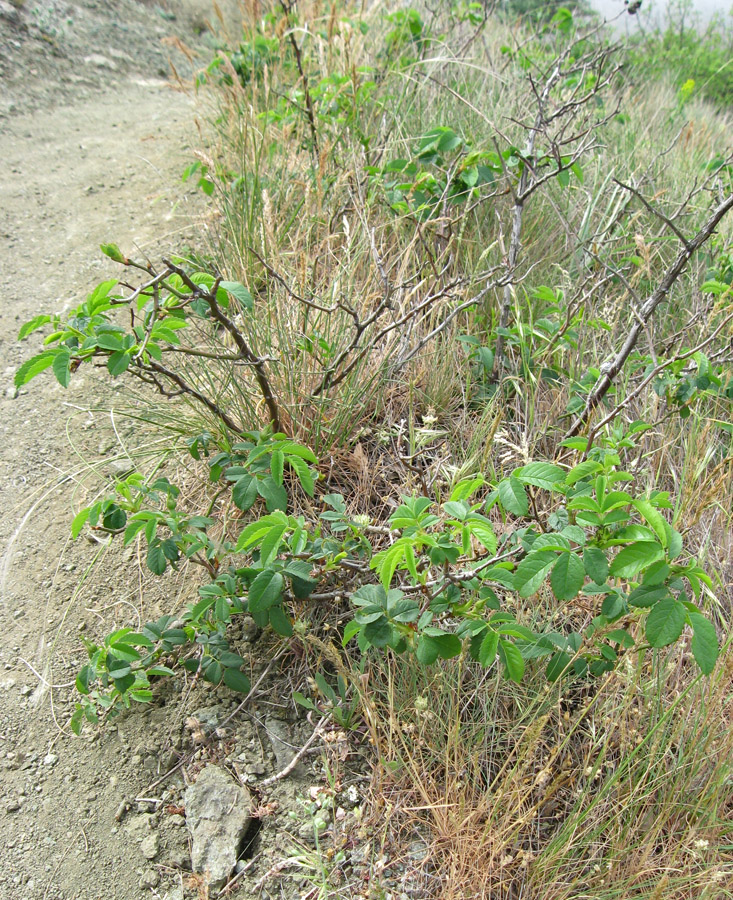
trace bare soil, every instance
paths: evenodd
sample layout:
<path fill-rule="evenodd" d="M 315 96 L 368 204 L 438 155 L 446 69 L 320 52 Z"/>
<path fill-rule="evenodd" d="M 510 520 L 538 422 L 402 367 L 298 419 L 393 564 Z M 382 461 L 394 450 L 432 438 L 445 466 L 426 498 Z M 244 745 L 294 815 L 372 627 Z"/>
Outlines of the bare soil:
<path fill-rule="evenodd" d="M 199 64 L 215 44 L 208 0 L 184 0 L 160 6 L 128 0 L 0 1 L 0 267 L 3 300 L 0 309 L 0 489 L 5 513 L 0 520 L 0 821 L 0 897 L 16 900 L 123 900 L 207 895 L 189 871 L 190 851 L 181 802 L 183 790 L 205 763 L 216 762 L 252 784 L 278 770 L 313 730 L 294 710 L 290 685 L 272 672 L 258 701 L 224 725 L 242 697 L 175 681 L 149 706 L 122 716 L 115 725 L 74 738 L 67 724 L 75 701 L 73 680 L 86 655 L 79 636 L 99 637 L 117 627 L 181 607 L 195 590 L 195 582 L 147 579 L 133 552 L 113 548 L 88 570 L 100 547 L 86 538 L 70 542 L 70 519 L 142 440 L 138 427 L 115 413 L 115 395 L 87 376 L 74 378 L 67 391 L 45 376 L 16 392 L 12 374 L 38 347 L 15 340 L 21 324 L 38 313 L 60 311 L 77 302 L 100 280 L 120 274 L 97 248 L 102 241 L 115 241 L 127 252 L 154 256 L 196 242 L 204 225 L 202 202 L 179 179 L 197 141 L 194 100 L 170 77 L 169 54 L 182 78 L 190 77 L 192 66 L 169 37 L 197 50 Z M 285 881 L 276 865 L 292 848 L 291 833 L 305 848 L 313 845 L 312 817 L 323 776 L 313 754 L 268 793 L 260 831 L 242 851 L 245 871 L 232 889 L 238 897 L 256 897 L 279 896 L 301 896 L 299 877 Z M 347 831 L 360 797 L 344 770 L 338 772 L 340 796 L 331 798 L 331 833 Z M 253 635 L 242 633 L 238 651 L 249 655 L 255 680 L 265 666 Z M 344 766 L 337 749 L 333 771 Z M 351 871 L 354 888 L 361 876 Z"/>

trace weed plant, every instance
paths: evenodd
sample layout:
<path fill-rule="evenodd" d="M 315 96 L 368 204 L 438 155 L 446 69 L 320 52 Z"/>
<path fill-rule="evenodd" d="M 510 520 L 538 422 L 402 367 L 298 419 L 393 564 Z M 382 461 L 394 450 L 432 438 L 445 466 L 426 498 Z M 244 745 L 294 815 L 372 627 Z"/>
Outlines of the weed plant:
<path fill-rule="evenodd" d="M 416 833 L 426 848 L 409 888 L 425 898 L 730 897 L 733 884 L 729 621 L 733 602 L 731 465 L 733 202 L 730 120 L 689 89 L 650 76 L 641 85 L 629 76 L 623 48 L 561 6 L 532 30 L 479 4 L 362 10 L 315 2 L 249 11 L 242 35 L 197 78 L 199 93 L 213 115 L 209 143 L 185 172 L 210 197 L 216 222 L 209 245 L 152 265 L 107 244 L 102 250 L 125 269 L 120 282 L 104 282 L 67 319 L 39 314 L 20 334 L 52 325 L 45 349 L 18 371 L 20 385 L 49 367 L 65 385 L 79 366 L 103 363 L 111 376 L 140 380 L 175 402 L 151 402 L 140 415 L 170 430 L 187 456 L 186 491 L 157 471 L 130 474 L 74 518 L 74 535 L 89 527 L 140 544 L 150 570 L 161 577 L 190 563 L 202 570 L 199 598 L 179 619 L 168 616 L 89 642 L 74 728 L 151 698 L 153 684 L 178 666 L 247 694 L 246 660 L 229 646 L 231 622 L 246 612 L 322 662 L 298 702 L 372 742 L 375 758 L 371 806 L 361 833 L 399 858 Z M 352 896 L 321 859 L 319 896 Z"/>

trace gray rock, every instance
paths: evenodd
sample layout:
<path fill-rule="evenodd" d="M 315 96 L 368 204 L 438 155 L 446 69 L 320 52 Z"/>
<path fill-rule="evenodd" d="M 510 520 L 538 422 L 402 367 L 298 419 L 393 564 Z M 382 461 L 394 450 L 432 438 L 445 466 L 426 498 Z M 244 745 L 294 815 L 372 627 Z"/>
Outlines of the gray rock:
<path fill-rule="evenodd" d="M 236 864 L 240 846 L 251 820 L 249 794 L 232 780 L 222 768 L 208 765 L 201 773 L 196 782 L 185 791 L 186 822 L 192 839 L 192 865 L 194 872 L 203 875 L 209 888 L 215 890 L 221 888 L 228 879 Z"/>
<path fill-rule="evenodd" d="M 192 717 L 196 719 L 206 730 L 213 730 L 217 728 L 227 713 L 221 705 L 213 705 L 200 708 L 192 712 Z"/>
<path fill-rule="evenodd" d="M 177 869 L 190 869 L 190 857 L 187 849 L 181 847 L 179 848 L 174 848 L 167 853 L 163 861 L 166 866 Z"/>
<path fill-rule="evenodd" d="M 84 62 L 101 69 L 106 69 L 110 71 L 117 71 L 117 66 L 113 61 L 102 55 L 94 53 L 84 58 Z"/>
<path fill-rule="evenodd" d="M 0 0 L 0 19 L 4 19 L 16 25 L 20 23 L 20 16 L 19 12 L 15 7 L 5 0 Z"/>
<path fill-rule="evenodd" d="M 241 621 L 241 637 L 244 642 L 250 643 L 254 643 L 259 637 L 261 630 L 250 616 L 244 616 Z"/>
<path fill-rule="evenodd" d="M 157 856 L 160 850 L 160 838 L 158 832 L 153 832 L 146 837 L 141 841 L 140 848 L 143 855 L 146 859 L 151 860 Z"/>
<path fill-rule="evenodd" d="M 143 873 L 143 874 L 139 880 L 138 885 L 142 890 L 156 888 L 160 881 L 160 877 L 157 871 L 153 870 L 150 870 Z"/>
<path fill-rule="evenodd" d="M 125 823 L 124 827 L 129 836 L 135 840 L 142 841 L 151 834 L 155 821 L 155 817 L 151 814 L 140 814 L 129 818 Z"/>
<path fill-rule="evenodd" d="M 278 769 L 281 770 L 288 766 L 299 749 L 295 744 L 290 726 L 288 723 L 272 717 L 265 718 L 265 727 L 274 752 Z"/>

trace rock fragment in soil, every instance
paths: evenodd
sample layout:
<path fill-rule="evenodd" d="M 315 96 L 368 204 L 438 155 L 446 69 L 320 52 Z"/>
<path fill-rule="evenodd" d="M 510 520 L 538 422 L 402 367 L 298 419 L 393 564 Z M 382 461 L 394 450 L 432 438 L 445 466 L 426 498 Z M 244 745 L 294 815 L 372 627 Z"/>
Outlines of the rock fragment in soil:
<path fill-rule="evenodd" d="M 286 768 L 291 762 L 298 749 L 295 745 L 289 724 L 273 717 L 268 716 L 265 721 L 265 727 L 276 758 L 276 763 L 279 770 Z"/>
<path fill-rule="evenodd" d="M 138 885 L 142 890 L 156 888 L 160 881 L 160 877 L 157 871 L 151 870 L 143 873 L 143 874 L 139 880 Z"/>
<path fill-rule="evenodd" d="M 151 860 L 157 856 L 160 850 L 160 838 L 157 832 L 153 832 L 141 841 L 140 848 L 143 855 L 146 859 Z"/>
<path fill-rule="evenodd" d="M 235 784 L 222 768 L 215 766 L 207 766 L 185 793 L 186 822 L 192 839 L 192 869 L 203 876 L 210 890 L 218 891 L 228 879 L 236 864 L 241 844 L 251 821 L 249 795 L 244 789 Z"/>

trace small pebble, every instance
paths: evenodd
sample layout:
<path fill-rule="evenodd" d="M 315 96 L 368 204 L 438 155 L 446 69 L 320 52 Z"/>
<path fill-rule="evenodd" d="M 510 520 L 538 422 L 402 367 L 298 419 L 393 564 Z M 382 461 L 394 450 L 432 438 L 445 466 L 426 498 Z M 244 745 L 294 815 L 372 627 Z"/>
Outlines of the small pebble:
<path fill-rule="evenodd" d="M 141 841 L 140 848 L 142 853 L 145 858 L 151 860 L 157 856 L 160 850 L 160 839 L 158 833 L 152 833 Z"/>
<path fill-rule="evenodd" d="M 156 888 L 160 881 L 160 877 L 157 871 L 153 870 L 144 872 L 139 880 L 138 885 L 142 890 Z"/>

